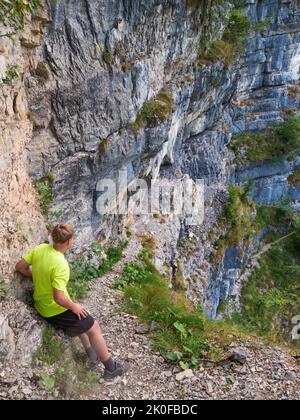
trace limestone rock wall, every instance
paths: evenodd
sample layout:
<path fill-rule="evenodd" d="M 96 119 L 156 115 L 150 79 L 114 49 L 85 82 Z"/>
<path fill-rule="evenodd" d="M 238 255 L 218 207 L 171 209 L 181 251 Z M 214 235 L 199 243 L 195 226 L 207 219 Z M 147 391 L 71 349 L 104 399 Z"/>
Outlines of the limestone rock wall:
<path fill-rule="evenodd" d="M 26 154 L 26 148 L 31 140 L 33 126 L 30 115 L 24 82 L 27 73 L 36 67 L 37 61 L 37 47 L 42 43 L 45 22 L 50 18 L 44 17 L 44 11 L 41 16 L 27 22 L 25 31 L 10 38 L 4 36 L 0 37 L 0 278 L 12 277 L 13 267 L 19 257 L 25 254 L 32 245 L 45 239 L 46 231 L 44 220 L 39 210 L 36 194 L 29 176 Z M 16 69 L 17 73 L 15 78 L 9 76 L 11 69 Z M 3 83 L 3 79 L 8 79 L 7 83 Z"/>
<path fill-rule="evenodd" d="M 270 124 L 281 122 L 289 113 L 299 111 L 299 96 L 292 94 L 298 86 L 300 60 L 300 10 L 298 1 L 254 0 L 245 2 L 244 10 L 255 25 L 268 19 L 268 24 L 250 35 L 247 50 L 239 60 L 228 66 L 220 62 L 209 65 L 199 65 L 197 57 L 200 42 L 208 32 L 219 39 L 224 28 L 224 16 L 231 6 L 227 1 L 221 8 L 215 8 L 215 2 L 208 0 L 194 8 L 179 0 L 120 1 L 76 1 L 58 0 L 52 7 L 53 20 L 44 38 L 42 61 L 50 73 L 41 87 L 32 75 L 27 75 L 26 84 L 34 126 L 32 139 L 28 146 L 28 157 L 31 177 L 38 178 L 49 171 L 55 175 L 53 211 L 59 212 L 60 218 L 73 223 L 77 228 L 79 245 L 96 237 L 109 238 L 122 232 L 123 223 L 113 217 L 101 218 L 96 210 L 98 180 L 105 178 L 117 179 L 119 170 L 127 170 L 129 184 L 136 178 L 165 177 L 175 180 L 187 175 L 195 180 L 204 179 L 206 186 L 204 225 L 196 229 L 189 229 L 183 218 L 167 218 L 163 223 L 152 218 L 131 218 L 131 229 L 137 233 L 147 231 L 156 234 L 158 245 L 157 265 L 163 270 L 167 263 L 171 280 L 176 268 L 178 256 L 178 240 L 193 234 L 195 245 L 190 253 L 182 262 L 192 298 L 204 304 L 210 316 L 214 317 L 219 303 L 231 294 L 241 269 L 241 261 L 236 250 L 229 250 L 220 268 L 212 265 L 209 258 L 214 249 L 207 234 L 216 224 L 226 199 L 227 184 L 254 178 L 254 198 L 260 203 L 274 203 L 287 194 L 296 202 L 299 198 L 299 191 L 288 184 L 288 178 L 298 167 L 298 159 L 275 166 L 259 163 L 248 168 L 236 168 L 227 147 L 233 135 L 248 130 L 263 129 Z M 142 128 L 136 133 L 130 127 L 145 102 L 158 94 L 161 89 L 168 90 L 174 99 L 172 114 L 167 121 L 153 128 Z"/>
<path fill-rule="evenodd" d="M 8 367 L 8 362 L 15 363 L 19 366 L 29 364 L 34 353 L 42 343 L 42 325 L 34 311 L 28 306 L 26 288 L 30 285 L 30 281 L 22 280 L 20 276 L 14 274 L 14 267 L 17 261 L 33 247 L 47 239 L 48 235 L 45 220 L 40 211 L 38 198 L 28 171 L 27 154 L 27 149 L 32 137 L 33 124 L 27 98 L 25 86 L 26 74 L 34 72 L 38 64 L 39 47 L 42 42 L 45 25 L 49 23 L 50 17 L 45 4 L 34 18 L 27 17 L 25 30 L 9 38 L 5 36 L 0 36 L 0 274 L 1 286 L 4 279 L 7 283 L 8 297 L 0 302 L 0 365 Z M 9 29 L 1 27 L 1 35 Z"/>

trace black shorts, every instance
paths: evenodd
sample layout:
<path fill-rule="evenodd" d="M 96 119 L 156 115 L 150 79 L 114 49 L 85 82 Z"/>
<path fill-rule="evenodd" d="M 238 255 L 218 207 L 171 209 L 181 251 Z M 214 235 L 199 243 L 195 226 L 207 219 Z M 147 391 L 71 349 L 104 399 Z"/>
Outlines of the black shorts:
<path fill-rule="evenodd" d="M 75 337 L 80 335 L 86 332 L 91 329 L 95 322 L 94 318 L 90 315 L 80 320 L 78 318 L 72 311 L 68 310 L 63 313 L 49 318 L 45 318 L 46 321 L 51 324 L 55 328 L 63 330 L 67 335 L 71 337 Z"/>

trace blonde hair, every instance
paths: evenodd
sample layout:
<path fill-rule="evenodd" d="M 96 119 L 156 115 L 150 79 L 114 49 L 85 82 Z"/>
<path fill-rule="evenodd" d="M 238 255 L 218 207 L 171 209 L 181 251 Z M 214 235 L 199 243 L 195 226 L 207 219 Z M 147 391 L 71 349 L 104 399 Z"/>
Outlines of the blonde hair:
<path fill-rule="evenodd" d="M 55 226 L 53 230 L 51 235 L 54 243 L 59 244 L 63 244 L 65 243 L 72 238 L 73 238 L 74 230 L 72 226 L 67 224 L 60 224 L 56 226 Z"/>

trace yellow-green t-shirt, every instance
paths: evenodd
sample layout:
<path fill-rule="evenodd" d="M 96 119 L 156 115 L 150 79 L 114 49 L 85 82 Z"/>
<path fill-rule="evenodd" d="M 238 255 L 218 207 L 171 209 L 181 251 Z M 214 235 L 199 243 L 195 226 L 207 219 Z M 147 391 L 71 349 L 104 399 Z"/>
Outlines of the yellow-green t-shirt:
<path fill-rule="evenodd" d="M 32 266 L 32 274 L 34 286 L 34 296 L 35 308 L 42 317 L 49 318 L 60 314 L 67 311 L 67 309 L 60 306 L 54 301 L 53 290 L 54 288 L 64 292 L 68 298 L 67 284 L 70 276 L 70 271 L 68 263 L 64 257 L 64 255 L 54 249 L 53 245 L 46 244 L 42 244 L 33 249 L 24 259 L 26 263 Z"/>

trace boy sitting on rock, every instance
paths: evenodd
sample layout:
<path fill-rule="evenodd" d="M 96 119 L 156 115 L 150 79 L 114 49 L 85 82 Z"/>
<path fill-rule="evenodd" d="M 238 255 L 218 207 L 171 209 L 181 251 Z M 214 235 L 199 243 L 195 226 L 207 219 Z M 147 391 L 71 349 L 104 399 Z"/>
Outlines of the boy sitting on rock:
<path fill-rule="evenodd" d="M 123 375 L 127 370 L 127 366 L 124 366 L 119 363 L 114 361 L 109 353 L 98 322 L 94 320 L 84 307 L 78 303 L 73 302 L 68 293 L 67 289 L 70 273 L 69 264 L 63 255 L 73 246 L 73 230 L 72 226 L 65 224 L 59 224 L 53 229 L 52 234 L 53 244 L 43 244 L 36 247 L 26 256 L 17 263 L 16 270 L 27 277 L 32 277 L 34 285 L 34 296 L 35 308 L 40 315 L 49 323 L 56 328 L 61 329 L 68 335 L 72 337 L 79 336 L 91 363 L 95 366 L 100 361 L 105 365 L 104 379 L 107 380 Z"/>

